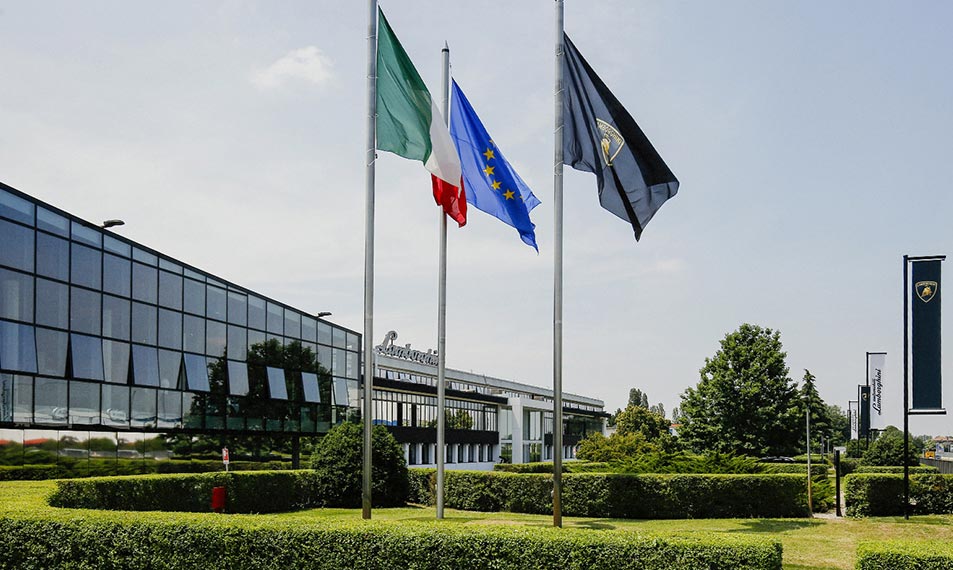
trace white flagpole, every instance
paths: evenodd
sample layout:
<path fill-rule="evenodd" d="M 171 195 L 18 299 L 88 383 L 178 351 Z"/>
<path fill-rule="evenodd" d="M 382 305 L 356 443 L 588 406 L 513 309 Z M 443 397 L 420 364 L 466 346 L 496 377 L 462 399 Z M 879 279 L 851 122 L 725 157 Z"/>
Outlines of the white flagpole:
<path fill-rule="evenodd" d="M 556 0 L 556 36 L 555 125 L 554 196 L 554 346 L 553 354 L 554 362 L 554 419 L 553 450 L 554 456 L 553 523 L 555 527 L 562 527 L 561 503 L 563 438 L 562 427 L 562 320 L 563 298 L 563 139 L 564 135 L 563 102 L 563 69 L 564 47 L 563 43 L 564 29 L 564 7 L 563 0 Z"/>
<path fill-rule="evenodd" d="M 362 499 L 362 519 L 371 519 L 372 489 L 372 413 L 373 379 L 375 370 L 372 344 L 373 332 L 374 270 L 374 214 L 375 192 L 376 128 L 376 105 L 378 1 L 369 0 L 367 47 L 368 51 L 367 70 L 367 101 L 368 109 L 366 139 L 366 174 L 365 253 L 364 305 L 364 333 L 363 337 L 364 369 L 364 404 L 363 409 L 364 431 Z"/>
<path fill-rule="evenodd" d="M 440 216 L 439 261 L 438 280 L 438 360 L 437 401 L 438 412 L 437 425 L 436 460 L 437 465 L 436 478 L 436 519 L 444 519 L 445 435 L 446 431 L 445 402 L 446 344 L 447 231 L 447 216 L 441 204 L 439 208 Z M 445 121 L 449 126 L 449 48 L 446 42 L 442 52 L 442 110 Z"/>

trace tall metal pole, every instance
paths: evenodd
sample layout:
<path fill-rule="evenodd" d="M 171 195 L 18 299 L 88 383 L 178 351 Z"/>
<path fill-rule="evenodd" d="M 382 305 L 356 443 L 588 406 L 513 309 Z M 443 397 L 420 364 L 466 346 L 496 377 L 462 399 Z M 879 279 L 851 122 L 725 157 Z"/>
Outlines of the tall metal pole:
<path fill-rule="evenodd" d="M 563 0 L 556 0 L 555 91 L 555 114 L 554 193 L 554 349 L 554 430 L 553 437 L 554 457 L 553 522 L 555 527 L 562 527 L 561 504 L 563 436 L 562 405 L 562 327 L 563 293 L 563 144 L 564 132 L 563 105 L 564 11 Z"/>
<path fill-rule="evenodd" d="M 870 443 L 870 423 L 871 415 L 870 411 L 871 407 L 870 394 L 868 394 L 868 399 L 867 403 L 868 411 L 868 429 L 866 432 L 866 448 L 869 449 Z M 866 354 L 864 378 L 866 387 L 870 387 L 869 380 L 869 357 L 870 353 L 869 350 Z M 862 404 L 862 402 L 859 398 L 859 408 Z"/>
<path fill-rule="evenodd" d="M 904 475 L 904 518 L 909 520 L 909 477 L 908 454 L 909 406 L 908 371 L 908 350 L 909 344 L 908 331 L 909 295 L 908 272 L 909 261 L 908 256 L 904 254 L 903 259 L 903 327 L 904 358 L 903 371 L 904 378 L 903 401 L 903 453 Z"/>
<path fill-rule="evenodd" d="M 375 188 L 376 132 L 376 104 L 378 4 L 376 0 L 369 0 L 367 47 L 368 54 L 367 67 L 367 103 L 368 109 L 366 139 L 366 170 L 365 255 L 363 356 L 364 354 L 364 395 L 363 418 L 364 430 L 362 500 L 362 519 L 370 519 L 372 499 L 371 485 L 372 463 L 372 413 L 373 379 L 375 370 L 372 344 L 373 332 L 374 270 L 374 222 Z"/>
<path fill-rule="evenodd" d="M 436 457 L 437 461 L 436 482 L 436 518 L 444 519 L 445 434 L 446 427 L 445 396 L 446 340 L 447 230 L 447 215 L 440 206 L 439 268 L 438 273 L 438 337 L 437 422 L 437 430 Z M 449 125 L 449 48 L 446 42 L 442 52 L 442 110 L 445 122 Z"/>
<path fill-rule="evenodd" d="M 812 483 L 811 462 L 810 413 L 810 396 L 808 395 L 806 410 L 806 430 L 807 452 L 807 491 L 809 512 L 813 512 L 812 505 Z"/>

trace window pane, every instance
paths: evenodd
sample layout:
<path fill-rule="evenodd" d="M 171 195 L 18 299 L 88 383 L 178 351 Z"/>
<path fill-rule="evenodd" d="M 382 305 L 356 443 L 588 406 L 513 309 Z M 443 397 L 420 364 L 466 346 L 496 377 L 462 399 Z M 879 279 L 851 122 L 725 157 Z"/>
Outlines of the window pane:
<path fill-rule="evenodd" d="M 287 387 L 285 381 L 285 371 L 279 368 L 267 367 L 267 373 L 270 397 L 274 399 L 288 400 Z"/>
<path fill-rule="evenodd" d="M 181 310 L 182 306 L 183 284 L 182 277 L 165 271 L 159 271 L 159 305 L 174 309 Z"/>
<path fill-rule="evenodd" d="M 209 285 L 207 288 L 207 317 L 223 321 L 226 319 L 226 290 Z"/>
<path fill-rule="evenodd" d="M 179 388 L 179 379 L 181 370 L 182 358 L 182 353 L 164 350 L 159 350 L 159 362 L 160 386 L 167 388 Z"/>
<path fill-rule="evenodd" d="M 159 262 L 159 268 L 163 270 L 171 272 L 178 275 L 182 274 L 183 270 L 182 266 L 160 257 Z"/>
<path fill-rule="evenodd" d="M 159 346 L 174 349 L 181 350 L 182 346 L 183 331 L 182 326 L 182 314 L 178 312 L 165 309 L 159 309 L 159 333 L 158 342 Z"/>
<path fill-rule="evenodd" d="M 348 406 L 348 388 L 346 380 L 339 378 L 333 378 L 333 404 L 340 406 Z"/>
<path fill-rule="evenodd" d="M 332 365 L 331 369 L 334 376 L 346 376 L 346 351 L 336 348 L 332 351 Z"/>
<path fill-rule="evenodd" d="M 36 324 L 65 329 L 69 328 L 69 288 L 64 284 L 37 278 L 37 286 L 36 297 L 37 301 L 36 310 Z"/>
<path fill-rule="evenodd" d="M 284 335 L 296 339 L 300 339 L 301 335 L 301 315 L 295 312 L 287 309 L 285 311 L 285 316 Z"/>
<path fill-rule="evenodd" d="M 70 260 L 69 251 L 69 241 L 40 232 L 36 236 L 36 269 L 39 274 L 65 281 L 69 279 Z"/>
<path fill-rule="evenodd" d="M 129 388 L 125 386 L 118 386 L 106 384 L 102 386 L 102 424 L 118 427 L 128 427 L 129 423 Z"/>
<path fill-rule="evenodd" d="M 72 236 L 73 240 L 97 247 L 101 247 L 102 243 L 102 235 L 99 231 L 74 221 L 71 224 Z"/>
<path fill-rule="evenodd" d="M 54 213 L 41 207 L 37 207 L 37 228 L 45 230 L 65 237 L 69 237 L 69 219 Z"/>
<path fill-rule="evenodd" d="M 188 390 L 208 392 L 209 386 L 207 362 L 205 357 L 193 354 L 185 354 L 184 358 Z"/>
<path fill-rule="evenodd" d="M 190 315 L 184 315 L 183 333 L 184 335 L 184 350 L 197 353 L 205 354 L 205 342 L 206 338 L 205 329 L 205 320 L 201 318 Z"/>
<path fill-rule="evenodd" d="M 158 290 L 157 271 L 154 267 L 150 267 L 139 263 L 133 263 L 132 274 L 132 295 L 134 299 L 151 303 L 157 303 Z"/>
<path fill-rule="evenodd" d="M 346 333 L 344 330 L 337 328 L 333 328 L 333 346 L 339 348 L 344 348 L 346 344 Z"/>
<path fill-rule="evenodd" d="M 359 350 L 358 335 L 351 333 L 346 333 L 346 347 L 348 350 L 352 350 L 356 351 Z"/>
<path fill-rule="evenodd" d="M 266 341 L 266 337 L 265 333 L 249 329 L 248 332 L 248 346 L 249 350 L 253 349 L 256 345 L 260 345 Z"/>
<path fill-rule="evenodd" d="M 319 320 L 318 325 L 318 342 L 323 344 L 330 345 L 332 344 L 332 328 L 330 325 Z"/>
<path fill-rule="evenodd" d="M 332 369 L 332 349 L 329 347 L 323 345 L 319 345 L 317 355 L 319 365 L 326 371 L 330 372 Z"/>
<path fill-rule="evenodd" d="M 244 294 L 232 291 L 229 291 L 227 295 L 228 297 L 227 306 L 228 314 L 228 323 L 245 326 L 247 322 L 247 298 Z"/>
<path fill-rule="evenodd" d="M 13 410 L 14 386 L 13 375 L 0 373 L 0 423 L 9 423 L 13 421 Z M 4 441 L 0 441 L 0 457 L 4 457 L 4 464 L 10 464 L 11 457 L 7 457 L 8 449 L 3 449 L 11 444 L 11 438 L 4 433 L 4 430 L 0 430 L 0 436 Z"/>
<path fill-rule="evenodd" d="M 131 254 L 131 246 L 128 244 L 108 235 L 104 235 L 104 242 L 103 246 L 105 250 L 128 258 Z"/>
<path fill-rule="evenodd" d="M 223 323 L 211 320 L 207 320 L 206 325 L 207 334 L 206 353 L 210 356 L 217 357 L 221 357 L 225 355 L 226 343 L 226 332 L 227 326 Z"/>
<path fill-rule="evenodd" d="M 0 269 L 0 318 L 29 322 L 33 322 L 33 276 L 2 269 Z"/>
<path fill-rule="evenodd" d="M 356 379 L 359 377 L 358 370 L 358 353 L 354 352 L 347 352 L 346 355 L 346 374 L 345 374 L 347 378 Z"/>
<path fill-rule="evenodd" d="M 155 426 L 156 418 L 156 403 L 157 391 L 152 389 L 144 388 L 131 388 L 131 427 L 136 428 L 146 428 Z"/>
<path fill-rule="evenodd" d="M 248 296 L 248 326 L 260 330 L 265 330 L 266 326 L 266 302 L 262 299 L 252 296 Z"/>
<path fill-rule="evenodd" d="M 34 223 L 34 205 L 25 199 L 8 192 L 0 190 L 0 216 L 25 223 L 32 226 Z"/>
<path fill-rule="evenodd" d="M 0 264 L 19 269 L 32 272 L 34 267 L 34 230 L 0 219 L 0 241 L 3 245 L 0 249 Z"/>
<path fill-rule="evenodd" d="M 6 321 L 0 321 L 0 368 L 8 370 L 35 373 L 37 370 L 35 340 L 34 327 Z"/>
<path fill-rule="evenodd" d="M 105 381 L 120 384 L 126 384 L 128 381 L 128 377 L 130 353 L 130 345 L 126 343 L 104 340 L 103 343 L 103 355 L 105 371 Z"/>
<path fill-rule="evenodd" d="M 94 380 L 104 380 L 103 348 L 101 338 L 76 334 L 72 334 L 70 339 L 72 370 L 74 378 Z"/>
<path fill-rule="evenodd" d="M 304 401 L 311 403 L 321 403 L 321 401 L 318 386 L 318 379 L 316 374 L 308 372 L 302 372 L 302 376 L 304 396 Z"/>
<path fill-rule="evenodd" d="M 267 304 L 267 332 L 280 335 L 283 330 L 283 311 L 282 307 L 269 301 Z"/>
<path fill-rule="evenodd" d="M 112 338 L 124 340 L 129 340 L 130 336 L 130 303 L 127 299 L 122 299 L 108 295 L 103 295 L 103 335 Z"/>
<path fill-rule="evenodd" d="M 314 318 L 303 316 L 302 319 L 302 340 L 314 343 L 317 341 L 317 322 Z"/>
<path fill-rule="evenodd" d="M 142 386 L 160 386 L 158 359 L 157 349 L 138 345 L 133 345 L 132 349 L 133 359 L 133 383 Z"/>
<path fill-rule="evenodd" d="M 71 256 L 71 281 L 73 284 L 80 285 L 94 289 L 101 290 L 101 262 L 102 254 L 99 250 L 95 250 L 91 248 L 74 243 L 72 247 Z"/>
<path fill-rule="evenodd" d="M 99 335 L 101 331 L 101 294 L 72 286 L 71 291 L 70 316 L 70 329 L 75 332 Z"/>
<path fill-rule="evenodd" d="M 184 311 L 202 316 L 205 316 L 205 297 L 206 285 L 189 279 L 184 280 Z"/>
<path fill-rule="evenodd" d="M 247 348 L 246 329 L 240 326 L 228 325 L 227 353 L 228 359 L 244 361 L 247 359 Z"/>
<path fill-rule="evenodd" d="M 35 333 L 37 345 L 37 365 L 39 374 L 61 377 L 65 376 L 68 344 L 68 333 L 41 328 L 37 328 Z"/>
<path fill-rule="evenodd" d="M 67 384 L 65 379 L 35 378 L 35 423 L 58 425 L 66 425 L 68 417 Z"/>
<path fill-rule="evenodd" d="M 100 423 L 100 388 L 98 384 L 83 382 L 72 382 L 69 387 L 69 423 L 73 425 L 95 425 Z"/>
<path fill-rule="evenodd" d="M 137 248 L 133 248 L 133 260 L 146 264 L 153 266 L 157 265 L 157 256 Z"/>
<path fill-rule="evenodd" d="M 135 302 L 132 305 L 132 341 L 156 346 L 158 337 L 158 327 L 157 308 L 153 306 Z"/>
<path fill-rule="evenodd" d="M 114 256 L 110 254 L 104 254 L 104 282 L 103 287 L 104 291 L 125 297 L 129 297 L 131 293 L 131 264 L 129 260 Z"/>
<path fill-rule="evenodd" d="M 28 376 L 14 376 L 14 400 L 13 421 L 16 423 L 31 423 L 33 420 L 33 378 Z"/>
<path fill-rule="evenodd" d="M 228 361 L 227 366 L 228 370 L 229 388 L 229 394 L 235 396 L 242 396 L 247 395 L 249 391 L 248 370 L 247 365 L 243 362 Z"/>
<path fill-rule="evenodd" d="M 182 423 L 182 393 L 175 391 L 159 390 L 157 401 L 158 406 L 157 413 L 157 427 L 162 428 L 174 428 L 181 427 Z"/>

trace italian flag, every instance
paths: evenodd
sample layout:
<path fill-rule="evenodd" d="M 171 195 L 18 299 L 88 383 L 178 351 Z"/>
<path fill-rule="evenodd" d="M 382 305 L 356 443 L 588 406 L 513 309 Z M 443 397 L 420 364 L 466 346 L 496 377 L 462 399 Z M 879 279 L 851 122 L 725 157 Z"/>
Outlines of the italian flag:
<path fill-rule="evenodd" d="M 419 74 L 388 23 L 381 10 L 379 16 L 376 89 L 377 93 L 377 149 L 391 152 L 411 160 L 420 160 L 432 175 L 432 184 L 435 201 L 462 227 L 466 222 L 466 200 L 463 188 L 459 156 L 440 112 Z"/>

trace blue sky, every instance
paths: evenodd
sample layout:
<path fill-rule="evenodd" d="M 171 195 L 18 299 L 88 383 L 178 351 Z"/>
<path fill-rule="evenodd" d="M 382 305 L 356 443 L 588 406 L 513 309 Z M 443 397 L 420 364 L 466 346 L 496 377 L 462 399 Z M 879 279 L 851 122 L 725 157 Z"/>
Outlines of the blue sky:
<path fill-rule="evenodd" d="M 811 369 L 824 399 L 844 407 L 864 377 L 864 351 L 888 351 L 887 382 L 901 377 L 901 255 L 953 252 L 951 181 L 953 177 L 953 80 L 949 71 L 953 4 L 936 0 L 917 2 L 608 1 L 566 3 L 566 28 L 579 48 L 644 130 L 681 181 L 680 193 L 663 207 L 636 244 L 627 225 L 598 206 L 594 176 L 566 171 L 565 390 L 603 398 L 610 409 L 621 406 L 633 385 L 670 410 L 724 335 L 746 321 L 781 330 L 793 379 Z M 364 2 L 0 2 L 0 126 L 0 180 L 90 220 L 123 217 L 123 235 L 310 312 L 331 310 L 337 323 L 362 329 L 366 18 Z M 431 90 L 437 92 L 441 47 L 449 41 L 454 75 L 489 131 L 543 204 L 533 211 L 541 254 L 522 244 L 515 231 L 474 210 L 467 228 L 450 231 L 448 358 L 451 367 L 542 385 L 551 384 L 552 256 L 553 1 L 406 1 L 382 2 L 388 18 Z M 435 347 L 437 218 L 423 166 L 382 153 L 377 166 L 377 287 L 375 343 L 391 328 L 420 349 Z M 953 433 L 950 419 L 916 417 L 911 428 L 917 433 Z M 945 350 L 946 403 L 953 408 L 953 356 Z"/>

